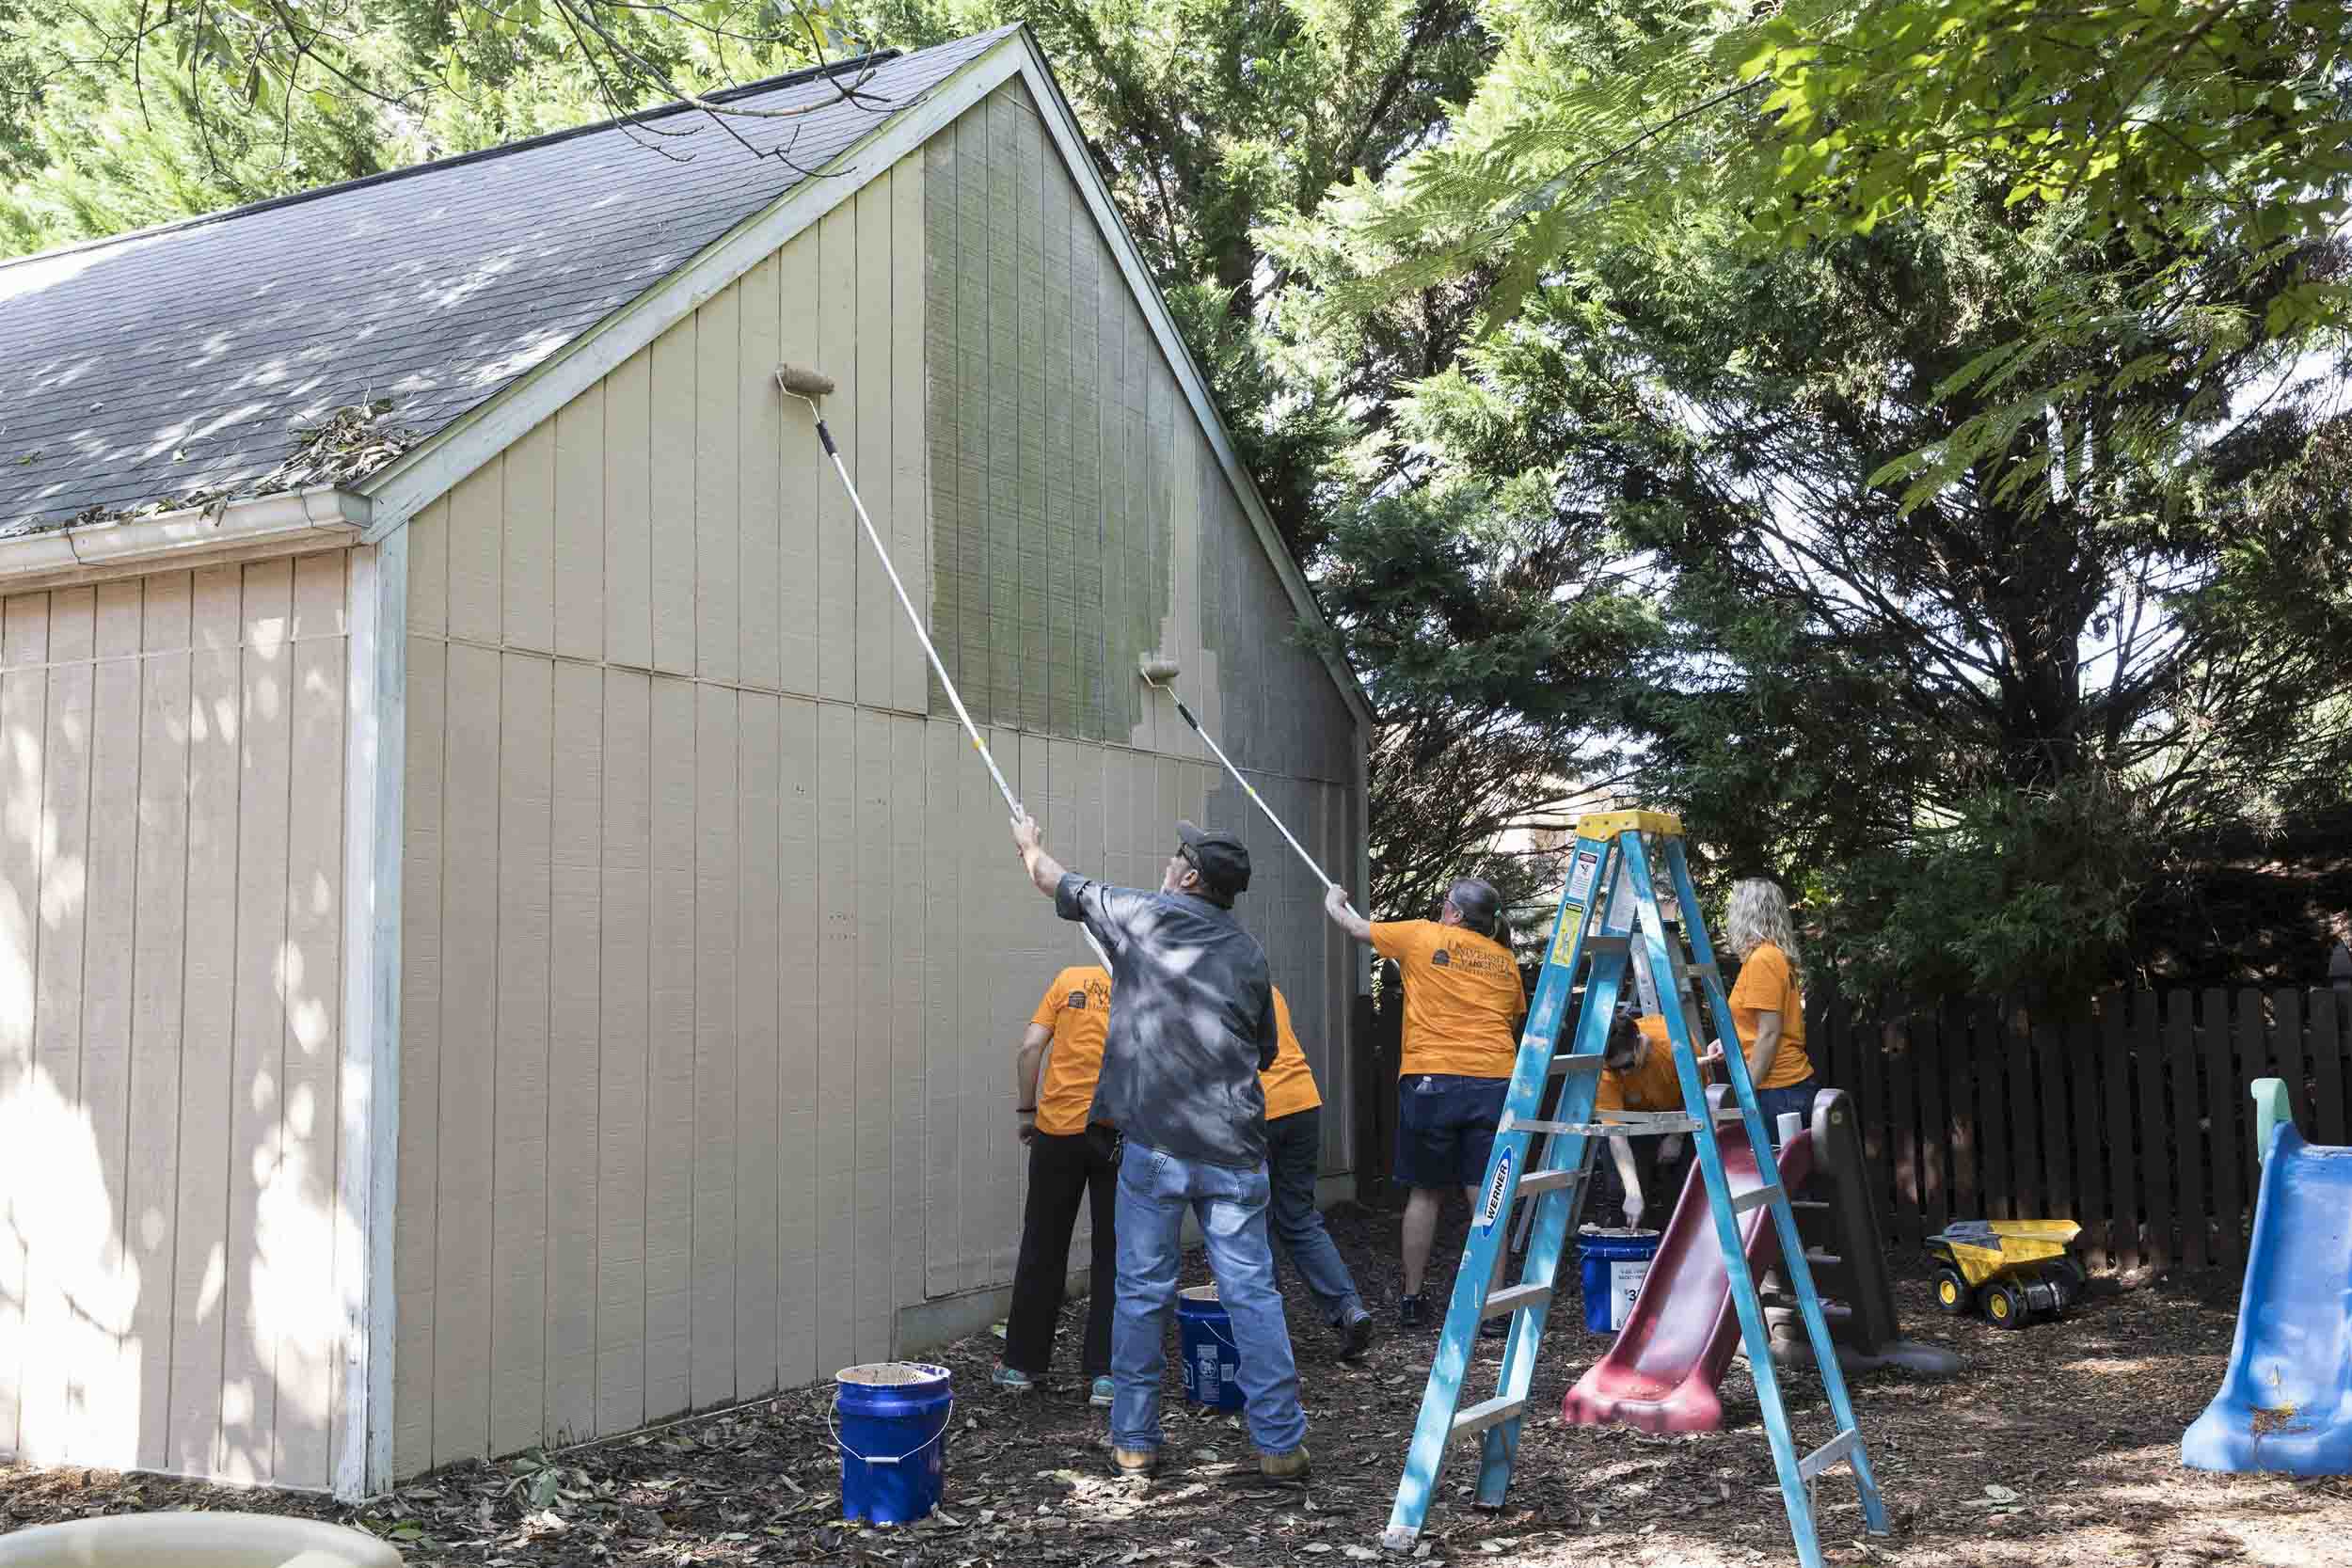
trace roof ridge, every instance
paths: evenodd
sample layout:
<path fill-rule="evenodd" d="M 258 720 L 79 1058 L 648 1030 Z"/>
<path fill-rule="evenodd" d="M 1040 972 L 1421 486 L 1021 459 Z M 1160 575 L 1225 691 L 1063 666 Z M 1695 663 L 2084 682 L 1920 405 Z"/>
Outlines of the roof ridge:
<path fill-rule="evenodd" d="M 490 160 L 673 115 L 706 111 L 697 103 L 675 100 L 631 113 L 389 169 L 321 186 L 311 187 L 140 229 L 95 237 L 18 257 L 0 258 L 0 271 L 110 246 L 184 231 L 440 170 Z M 821 64 L 700 95 L 705 103 L 726 103 L 875 67 L 911 54 L 895 46 L 827 64 Z"/>

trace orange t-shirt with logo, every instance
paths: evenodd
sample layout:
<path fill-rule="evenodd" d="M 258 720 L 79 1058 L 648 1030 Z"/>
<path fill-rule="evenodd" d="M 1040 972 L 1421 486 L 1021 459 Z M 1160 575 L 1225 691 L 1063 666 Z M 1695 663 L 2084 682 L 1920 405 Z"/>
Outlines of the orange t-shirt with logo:
<path fill-rule="evenodd" d="M 1073 966 L 1058 973 L 1046 991 L 1030 1022 L 1053 1031 L 1044 1078 L 1038 1092 L 1036 1128 L 1049 1135 L 1074 1135 L 1087 1130 L 1104 1048 L 1111 991 L 1110 974 L 1099 966 Z"/>
<path fill-rule="evenodd" d="M 1627 1074 L 1604 1068 L 1596 1093 L 1596 1111 L 1675 1112 L 1683 1109 L 1684 1101 L 1664 1020 L 1655 1014 L 1638 1017 L 1635 1023 L 1649 1043 L 1641 1064 Z"/>
<path fill-rule="evenodd" d="M 1727 1000 L 1743 1046 L 1754 1043 L 1760 1013 L 1771 1011 L 1780 1014 L 1781 1031 L 1772 1063 L 1762 1081 L 1754 1085 L 1760 1090 L 1801 1085 L 1814 1070 L 1805 1048 L 1805 1024 L 1802 996 L 1787 954 L 1774 943 L 1765 942 L 1756 947 L 1741 963 L 1737 982 Z"/>
<path fill-rule="evenodd" d="M 1518 1025 L 1527 1009 L 1517 961 L 1502 943 L 1464 927 L 1425 921 L 1373 922 L 1370 932 L 1375 952 L 1401 965 L 1405 987 L 1401 1075 L 1443 1074 L 1492 1079 L 1511 1078 L 1516 1065 Z"/>
<path fill-rule="evenodd" d="M 1271 989 L 1279 1037 L 1276 1059 L 1260 1076 L 1264 1101 L 1264 1117 L 1267 1121 L 1318 1107 L 1323 1103 L 1310 1066 L 1293 1028 L 1286 1000 L 1279 987 Z"/>

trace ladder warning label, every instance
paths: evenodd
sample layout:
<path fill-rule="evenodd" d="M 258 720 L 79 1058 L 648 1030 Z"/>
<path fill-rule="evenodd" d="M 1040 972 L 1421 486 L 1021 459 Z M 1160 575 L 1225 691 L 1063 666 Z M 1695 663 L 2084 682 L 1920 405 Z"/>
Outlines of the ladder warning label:
<path fill-rule="evenodd" d="M 1482 1229 L 1491 1226 L 1505 1207 L 1507 1196 L 1511 1188 L 1511 1177 L 1514 1162 L 1513 1151 L 1506 1148 L 1502 1152 L 1484 1196 L 1478 1224 Z"/>
<path fill-rule="evenodd" d="M 1572 903 L 1581 904 L 1588 901 L 1597 876 L 1598 855 L 1591 851 L 1580 851 L 1576 854 L 1567 884 L 1566 900 Z"/>
<path fill-rule="evenodd" d="M 1583 911 L 1580 905 L 1572 903 L 1564 906 L 1557 925 L 1555 938 L 1547 960 L 1549 964 L 1565 966 L 1569 964 L 1582 922 Z"/>

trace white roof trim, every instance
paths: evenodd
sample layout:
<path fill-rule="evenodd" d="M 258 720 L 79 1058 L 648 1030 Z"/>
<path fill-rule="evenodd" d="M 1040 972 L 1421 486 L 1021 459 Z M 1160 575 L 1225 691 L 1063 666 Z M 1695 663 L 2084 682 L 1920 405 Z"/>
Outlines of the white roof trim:
<path fill-rule="evenodd" d="M 363 487 L 374 505 L 364 539 L 372 543 L 398 527 L 851 196 L 870 178 L 920 147 L 1009 78 L 1020 74 L 1044 111 L 1041 116 L 1184 392 L 1265 553 L 1301 619 L 1321 627 L 1328 625 L 1243 464 L 1206 382 L 1084 143 L 1072 110 L 1026 27 L 1022 25 L 934 86 L 921 103 L 882 121 L 822 176 L 809 179 L 706 248 L 661 284 L 596 325 L 548 362 L 414 450 Z M 1375 718 L 1355 674 L 1343 658 L 1327 652 L 1320 656 L 1359 723 L 1369 732 Z"/>
<path fill-rule="evenodd" d="M 53 579 L 80 579 L 184 567 L 221 559 L 247 559 L 352 544 L 370 520 L 370 502 L 363 497 L 326 485 L 201 507 L 185 508 L 141 517 L 72 526 L 0 539 L 0 587 L 13 592 Z"/>

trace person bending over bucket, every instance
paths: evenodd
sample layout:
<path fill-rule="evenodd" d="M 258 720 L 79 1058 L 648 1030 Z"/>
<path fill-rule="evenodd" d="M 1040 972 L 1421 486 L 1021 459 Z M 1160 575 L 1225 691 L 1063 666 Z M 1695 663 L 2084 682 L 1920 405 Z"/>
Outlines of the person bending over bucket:
<path fill-rule="evenodd" d="M 1028 1192 L 1002 1360 L 992 1376 L 994 1386 L 1014 1394 L 1031 1391 L 1049 1370 L 1056 1324 L 1065 1293 L 1070 1243 L 1081 1204 L 1089 1204 L 1093 1222 L 1090 1290 L 1082 1366 L 1092 1384 L 1091 1402 L 1100 1408 L 1111 1405 L 1110 1327 L 1114 1285 L 1114 1190 L 1119 1156 L 1117 1131 L 1091 1116 L 1111 1001 L 1111 976 L 1097 964 L 1064 968 L 1051 981 L 1024 1035 L 1015 1058 L 1016 1132 L 1029 1150 Z"/>
<path fill-rule="evenodd" d="M 1428 1322 L 1422 1290 L 1438 1214 L 1448 1189 L 1460 1188 L 1474 1209 L 1517 1063 L 1518 1024 L 1527 1008 L 1515 958 L 1500 940 L 1500 895 L 1485 880 L 1466 879 L 1454 883 L 1438 921 L 1368 922 L 1349 910 L 1346 891 L 1333 886 L 1327 895 L 1326 913 L 1348 934 L 1401 966 L 1405 994 L 1395 1178 L 1410 1190 L 1402 1224 L 1401 1328 L 1418 1329 Z M 1480 1333 L 1493 1338 L 1508 1332 L 1510 1318 L 1488 1319 Z M 1497 1249 L 1496 1278 L 1500 1278 L 1506 1250 Z"/>
<path fill-rule="evenodd" d="M 1159 1409 L 1167 1326 L 1177 1297 L 1182 1219 L 1188 1209 L 1196 1215 L 1235 1339 L 1248 1430 L 1266 1479 L 1294 1480 L 1309 1472 L 1305 1414 L 1268 1240 L 1267 1133 L 1259 1074 L 1277 1058 L 1279 1035 L 1267 962 L 1261 945 L 1232 918 L 1232 902 L 1249 884 L 1250 858 L 1238 838 L 1179 822 L 1179 845 L 1155 893 L 1121 888 L 1067 872 L 1042 847 L 1036 822 L 1025 814 L 1013 821 L 1012 835 L 1033 885 L 1053 899 L 1062 919 L 1085 922 L 1112 958 L 1113 999 L 1094 1115 L 1120 1127 L 1124 1137 L 1116 1201 L 1117 1276 L 1111 1355 L 1114 1390 L 1110 1425 L 1113 1467 L 1123 1476 L 1149 1476 L 1156 1470 L 1163 1435 Z"/>

